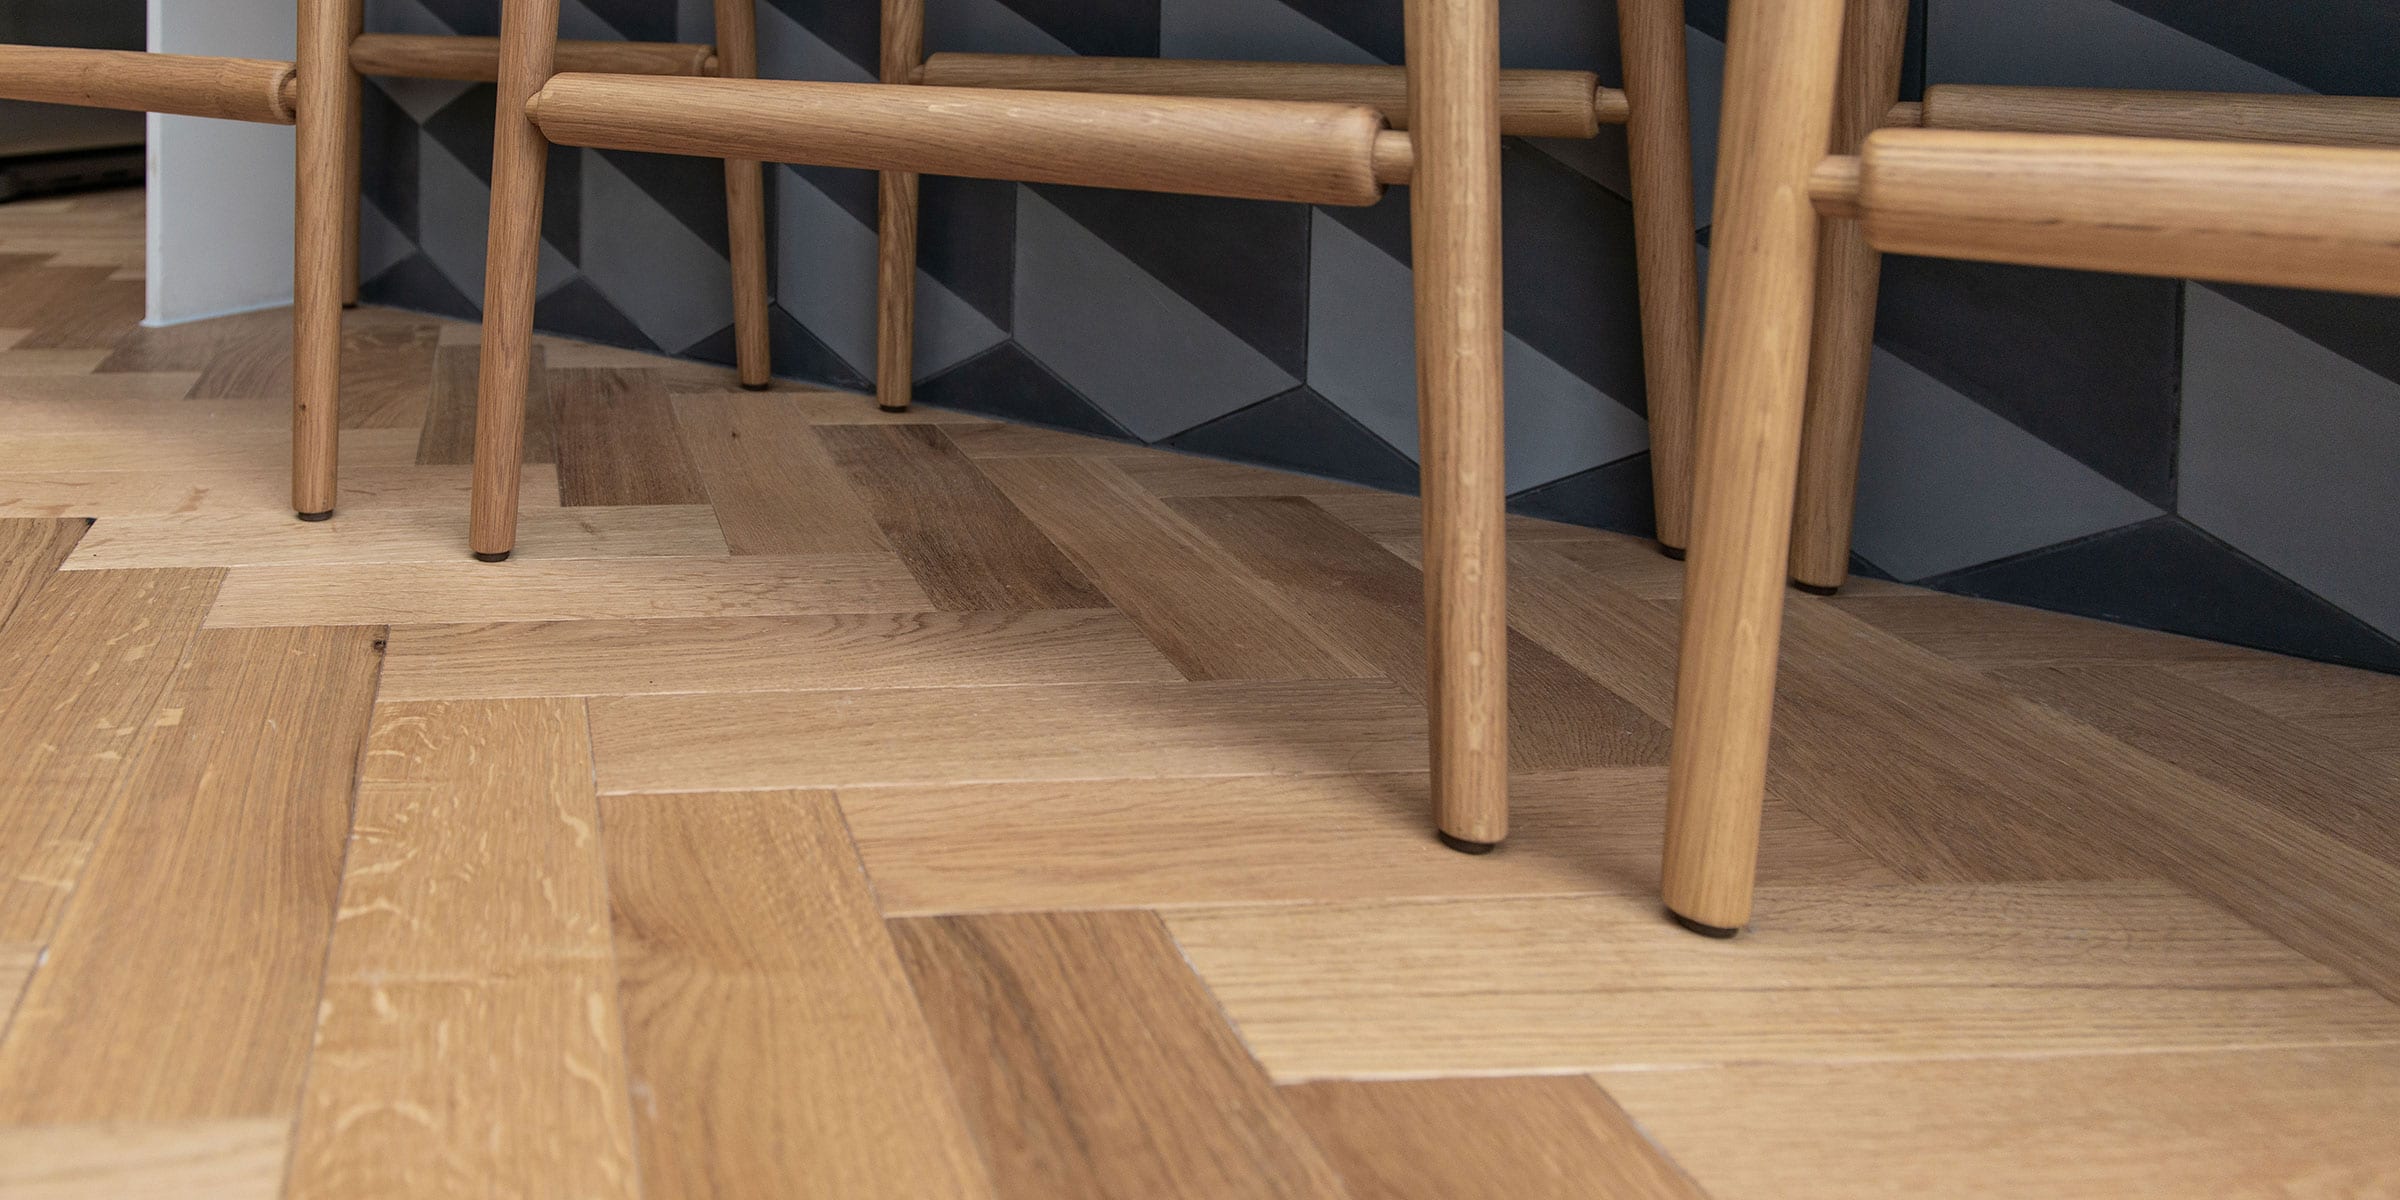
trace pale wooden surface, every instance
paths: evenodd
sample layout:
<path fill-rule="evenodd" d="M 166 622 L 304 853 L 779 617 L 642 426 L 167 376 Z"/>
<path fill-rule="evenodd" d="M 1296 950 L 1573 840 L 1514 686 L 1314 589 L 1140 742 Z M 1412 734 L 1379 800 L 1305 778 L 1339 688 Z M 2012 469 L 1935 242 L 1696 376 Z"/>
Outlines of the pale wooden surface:
<path fill-rule="evenodd" d="M 2291 143 L 2305 145 L 2400 148 L 2400 98 L 2029 87 L 2009 87 L 1943 84 L 1926 88 L 1920 123 L 1927 128 Z"/>
<path fill-rule="evenodd" d="M 1696 434 L 1701 332 L 1697 247 L 1690 232 L 1696 221 L 1685 7 L 1682 0 L 1619 0 L 1618 9 L 1625 87 L 1632 214 L 1639 279 L 1645 388 L 1658 540 L 1678 551 L 1688 546 Z"/>
<path fill-rule="evenodd" d="M 1564 743 L 1618 764 L 1516 772 L 1518 829 L 1497 855 L 1467 860 L 1432 840 L 1411 601 L 1423 543 L 1417 502 L 1356 487 L 825 392 L 736 393 L 733 372 L 545 338 L 535 371 L 641 372 L 671 397 L 676 439 L 629 447 L 579 404 L 540 435 L 602 467 L 698 479 L 727 541 L 695 555 L 624 557 L 649 505 L 562 506 L 557 470 L 527 468 L 520 503 L 572 557 L 480 566 L 457 552 L 465 466 L 417 462 L 419 443 L 452 447 L 473 326 L 365 308 L 347 316 L 345 515 L 325 531 L 281 515 L 287 448 L 279 422 L 286 313 L 137 329 L 138 196 L 0 206 L 0 414 L 41 415 L 42 432 L 0 419 L 0 522 L 15 610 L 0 617 L 0 1013 L 0 1194 L 94 1196 L 812 1194 L 801 1180 L 915 1147 L 901 1193 L 1041 1196 L 1506 1194 L 1672 1195 L 1685 1172 L 1716 1196 L 2373 1196 L 2394 1191 L 2388 1120 L 2400 983 L 2400 881 L 2388 780 L 2400 777 L 2400 679 L 1885 584 L 1791 604 L 1782 680 L 1788 707 L 1763 813 L 1761 919 L 1743 943 L 1706 944 L 1667 925 L 1657 906 L 1665 781 L 1653 733 Z M 1641 540 L 1517 518 L 1510 562 L 1523 716 L 1559 695 L 1639 729 L 1672 724 L 1680 567 Z M 207 556 L 290 565 L 55 570 L 80 542 L 172 553 L 171 529 L 206 530 Z M 942 963 L 902 981 L 890 931 Z M 333 855 L 347 858 L 342 916 L 327 939 Z M 381 730 L 355 753 L 370 684 Z"/>
<path fill-rule="evenodd" d="M 349 53 L 352 68 L 363 75 L 463 81 L 498 82 L 501 45 L 498 38 L 452 35 L 428 36 L 374 32 L 352 40 Z M 562 39 L 557 46 L 558 69 L 594 73 L 694 76 L 715 74 L 720 62 L 711 45 Z"/>
<path fill-rule="evenodd" d="M 0 46 L 0 98 L 152 112 L 269 124 L 293 124 L 295 68 L 288 62 L 26 45 Z"/>

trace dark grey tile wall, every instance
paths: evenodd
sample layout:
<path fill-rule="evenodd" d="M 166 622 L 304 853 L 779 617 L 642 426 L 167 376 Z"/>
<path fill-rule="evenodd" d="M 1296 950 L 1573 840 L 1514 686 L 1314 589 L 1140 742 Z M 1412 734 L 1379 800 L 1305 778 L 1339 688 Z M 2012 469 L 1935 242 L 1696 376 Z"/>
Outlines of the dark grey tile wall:
<path fill-rule="evenodd" d="M 2397 671 L 2400 664 L 2400 302 L 1903 258 L 1888 271 L 1867 437 L 1857 552 L 1866 573 Z M 1415 484 L 1406 197 L 1368 209 L 1328 209 L 933 178 L 925 186 L 920 401 L 1403 489 Z M 1622 136 L 1591 143 L 1511 142 L 1506 155 L 1510 484 L 1520 511 L 1641 533 L 1652 519 Z M 1918 0 L 1910 80 L 2400 94 L 2400 10 L 2385 0 Z M 562 150 L 548 197 L 542 325 L 560 334 L 722 361 L 731 347 L 723 214 L 713 163 Z M 368 296 L 374 300 L 469 316 L 479 295 L 492 107 L 489 87 L 382 80 L 369 90 Z M 1400 0 L 929 0 L 933 49 L 1396 62 L 1401 48 Z M 865 173 L 776 167 L 776 349 L 783 374 L 863 387 L 873 374 L 873 183 Z M 874 5 L 845 0 L 768 0 L 760 6 L 765 70 L 778 77 L 867 80 L 877 59 Z M 1618 78 L 1613 11 L 1587 0 L 1501 0 L 1511 64 L 1587 68 Z M 563 0 L 568 36 L 707 40 L 708 0 Z M 1698 164 L 1706 187 L 1723 54 L 1725 0 L 1690 0 Z M 370 24 L 384 31 L 494 33 L 493 0 L 370 0 Z"/>

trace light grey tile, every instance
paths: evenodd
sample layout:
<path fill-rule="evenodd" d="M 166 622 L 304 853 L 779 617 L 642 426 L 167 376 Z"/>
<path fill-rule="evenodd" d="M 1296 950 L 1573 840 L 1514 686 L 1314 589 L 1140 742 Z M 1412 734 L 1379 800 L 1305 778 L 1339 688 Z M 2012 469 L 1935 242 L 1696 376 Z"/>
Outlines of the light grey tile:
<path fill-rule="evenodd" d="M 615 41 L 623 39 L 624 35 L 578 0 L 561 0 L 559 7 L 559 35 L 562 39 Z"/>
<path fill-rule="evenodd" d="M 377 33 L 429 36 L 449 36 L 458 32 L 417 0 L 366 0 L 363 6 L 366 30 Z"/>
<path fill-rule="evenodd" d="M 1168 58 L 1286 61 L 1346 64 L 1374 64 L 1380 59 L 1277 0 L 1161 0 L 1161 56 Z"/>
<path fill-rule="evenodd" d="M 1309 386 L 1413 458 L 1418 442 L 1412 278 L 1407 268 L 1323 213 L 1315 215 L 1312 236 Z M 1507 487 L 1513 493 L 1640 452 L 1647 444 L 1647 424 L 1637 415 L 1511 334 L 1505 341 Z"/>
<path fill-rule="evenodd" d="M 2161 510 L 1900 359 L 1878 349 L 1873 362 L 1862 455 L 1855 543 L 1859 554 L 1903 580 L 1923 579 L 2145 520 Z"/>
<path fill-rule="evenodd" d="M 2188 286 L 2178 509 L 2183 517 L 2385 632 L 2400 637 L 2400 441 L 2400 386 L 2206 287 Z"/>
<path fill-rule="evenodd" d="M 1020 345 L 1138 437 L 1154 441 L 1290 389 L 1298 380 L 1034 192 L 1019 187 L 1014 333 Z"/>
<path fill-rule="evenodd" d="M 732 323 L 731 271 L 727 260 L 599 155 L 588 155 L 582 164 L 582 266 L 584 277 L 658 346 L 670 352 L 680 351 Z"/>
<path fill-rule="evenodd" d="M 483 294 L 490 195 L 489 187 L 429 134 L 419 131 L 419 247 L 448 282 L 466 296 L 479 299 Z"/>
<path fill-rule="evenodd" d="M 464 82 L 380 77 L 369 77 L 367 85 L 380 89 L 418 124 L 424 124 L 474 86 Z"/>
<path fill-rule="evenodd" d="M 928 0 L 926 17 L 927 51 L 1026 54 L 1070 54 L 1073 50 L 997 0 Z"/>
<path fill-rule="evenodd" d="M 385 216 L 372 199 L 362 201 L 359 246 L 361 279 L 372 279 L 416 252 L 417 248 L 407 235 Z"/>
<path fill-rule="evenodd" d="M 676 36 L 679 41 L 691 44 L 709 44 L 715 41 L 715 24 L 712 0 L 677 0 Z M 764 24 L 765 14 L 772 6 L 761 3 L 756 6 L 761 12 L 760 22 Z"/>
<path fill-rule="evenodd" d="M 777 185 L 779 238 L 777 300 L 792 315 L 862 376 L 872 379 L 876 372 L 877 314 L 877 235 L 801 175 L 785 168 Z M 915 374 L 922 378 L 946 369 L 1002 342 L 1005 333 L 922 269 L 916 273 L 917 340 L 914 352 Z"/>
<path fill-rule="evenodd" d="M 760 3 L 758 24 L 760 76 L 771 79 L 843 82 L 874 82 L 874 72 L 852 61 L 770 3 Z"/>
<path fill-rule="evenodd" d="M 2047 86 L 2185 89 L 2267 93 L 2299 93 L 2308 89 L 2147 16 L 2103 0 L 1930 0 L 1927 30 L 1929 82 Z"/>

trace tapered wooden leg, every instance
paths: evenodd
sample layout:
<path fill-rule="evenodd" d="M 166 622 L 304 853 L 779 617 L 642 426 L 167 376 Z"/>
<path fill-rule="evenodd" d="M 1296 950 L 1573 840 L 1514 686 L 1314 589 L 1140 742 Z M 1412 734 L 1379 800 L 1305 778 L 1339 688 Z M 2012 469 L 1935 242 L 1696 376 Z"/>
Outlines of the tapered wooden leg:
<path fill-rule="evenodd" d="M 360 294 L 360 207 L 362 200 L 362 163 L 363 77 L 351 67 L 348 48 L 364 31 L 364 4 L 359 0 L 344 0 L 349 23 L 341 64 L 345 76 L 340 129 L 345 139 L 343 159 L 343 183 L 345 198 L 341 211 L 343 226 L 343 307 L 356 307 Z"/>
<path fill-rule="evenodd" d="M 1699 296 L 1683 0 L 1619 0 L 1624 83 L 1630 112 L 1628 130 L 1657 536 L 1661 548 L 1680 558 L 1689 544 L 1694 431 L 1700 355 Z"/>
<path fill-rule="evenodd" d="M 725 160 L 729 246 L 734 294 L 737 375 L 743 387 L 761 391 L 772 383 L 772 365 L 769 328 L 768 247 L 762 164 L 754 161 Z M 757 77 L 756 0 L 714 0 L 718 76 L 728 78 Z"/>
<path fill-rule="evenodd" d="M 293 505 L 302 520 L 330 519 L 336 503 L 342 310 L 346 283 L 345 173 L 355 120 L 347 47 L 359 19 L 360 0 L 303 0 L 298 11 L 297 189 L 295 199 Z"/>
<path fill-rule="evenodd" d="M 1800 427 L 1807 375 L 1819 225 L 1806 185 L 1829 145 L 1845 0 L 1735 0 L 1731 6 L 1706 339 L 1701 380 L 1698 471 L 1683 624 L 1664 871 L 1665 904 L 1681 922 L 1701 932 L 1729 936 L 1749 919 L 1765 778 Z"/>
<path fill-rule="evenodd" d="M 1804 589 L 1828 593 L 1840 588 L 1848 574 L 1864 411 L 1880 278 L 1880 259 L 1856 221 L 1827 220 L 1822 230 L 1809 394 L 1803 432 L 1790 569 L 1793 580 Z M 1909 0 L 1852 0 L 1845 38 L 1833 142 L 1835 153 L 1854 154 L 1898 100 L 1907 33 Z"/>
<path fill-rule="evenodd" d="M 514 548 L 548 143 L 525 115 L 525 105 L 553 72 L 560 0 L 503 0 L 500 58 L 472 498 L 471 547 L 478 560 L 503 561 Z"/>
<path fill-rule="evenodd" d="M 905 411 L 912 403 L 916 264 L 918 251 L 919 179 L 916 174 L 885 171 L 879 175 L 878 288 L 878 352 L 877 389 L 879 405 L 886 411 Z M 924 28 L 923 0 L 882 0 L 881 81 L 887 84 L 908 85 L 923 58 Z"/>
<path fill-rule="evenodd" d="M 1500 155 L 1497 91 L 1499 57 L 1496 0 L 1408 0 L 1406 38 L 1417 168 L 1411 191 L 1429 646 L 1432 767 L 1436 822 L 1445 842 L 1463 851 L 1487 850 L 1505 837 L 1508 825 L 1506 566 L 1504 540 L 1505 471 L 1503 434 Z"/>

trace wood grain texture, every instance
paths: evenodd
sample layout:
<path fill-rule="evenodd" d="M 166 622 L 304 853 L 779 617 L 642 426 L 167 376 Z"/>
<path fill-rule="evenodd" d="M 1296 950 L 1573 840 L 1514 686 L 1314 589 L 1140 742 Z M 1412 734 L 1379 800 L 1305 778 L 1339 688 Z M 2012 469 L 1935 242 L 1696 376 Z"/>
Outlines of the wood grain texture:
<path fill-rule="evenodd" d="M 471 465 L 473 460 L 476 394 L 480 367 L 480 345 L 445 344 L 438 347 L 429 411 L 417 442 L 416 462 L 421 465 Z M 536 344 L 531 351 L 532 361 L 528 376 L 524 454 L 526 463 L 556 463 L 556 416 L 548 393 L 547 348 Z"/>
<path fill-rule="evenodd" d="M 987 421 L 969 425 L 946 425 L 942 432 L 963 453 L 974 459 L 1009 457 L 1086 456 L 1113 457 L 1132 452 L 1136 449 L 1124 441 L 1033 426 Z"/>
<path fill-rule="evenodd" d="M 296 522 L 281 512 L 194 513 L 116 519 L 94 526 L 65 565 L 68 570 L 214 566 L 262 567 L 376 563 L 451 563 L 462 559 L 455 509 L 370 509 L 316 522 Z M 524 527 L 538 534 L 524 550 L 527 560 L 717 556 L 727 549 L 711 508 L 703 504 L 668 506 L 534 509 L 524 513 Z"/>
<path fill-rule="evenodd" d="M 1628 160 L 1642 327 L 1641 337 L 1657 531 L 1662 545 L 1688 546 L 1701 348 L 1699 265 L 1692 229 L 1697 224 L 1686 22 L 1682 0 L 1630 0 L 1617 6 L 1627 108 Z"/>
<path fill-rule="evenodd" d="M 0 1014 L 12 1014 L 41 955 L 42 947 L 35 943 L 0 943 Z M 0 1015 L 0 1034 L 6 1031 L 8 1017 Z"/>
<path fill-rule="evenodd" d="M 290 1196 L 299 1197 L 495 1194 L 631 1198 L 639 1192 L 598 825 L 581 705 L 568 700 L 379 705 L 367 746 L 340 909 L 327 962 L 325 996 L 293 1154 Z"/>
<path fill-rule="evenodd" d="M 2304 145 L 2400 148 L 2400 99 L 2385 97 L 2253 94 L 2094 88 L 2012 87 L 1944 84 L 1926 88 L 1921 123 L 1928 128 L 2286 143 Z"/>
<path fill-rule="evenodd" d="M 1425 657 L 1424 579 L 1420 572 L 1302 498 L 1186 498 L 1171 506 L 1235 556 L 1245 570 L 1277 590 L 1283 602 L 1342 649 L 1420 699 L 1430 701 L 1434 690 L 1433 666 Z M 1518 770 L 1665 764 L 1670 743 L 1665 727 L 1620 696 L 1519 633 L 1508 642 L 1511 765 Z"/>
<path fill-rule="evenodd" d="M 1344 1190 L 1182 960 L 1155 915 L 1128 912 L 954 917 L 893 922 L 893 934 L 1001 1196 L 1029 1200 L 1063 1197 L 1341 1197 Z"/>
<path fill-rule="evenodd" d="M 1823 601 L 1839 611 L 1964 666 L 1982 668 L 2060 664 L 2139 663 L 2164 666 L 2191 663 L 2244 663 L 2289 661 L 2244 648 L 2037 609 L 1927 591 L 1912 590 L 1905 594 L 1845 595 Z"/>
<path fill-rule="evenodd" d="M 353 783 L 374 692 L 380 630 L 324 628 L 201 632 L 133 749 L 119 813 L 99 839 L 37 976 L 0 1045 L 0 1126 L 289 1115 L 295 1109 L 315 1021 L 326 939 L 332 929 Z"/>
<path fill-rule="evenodd" d="M 2164 670 L 2199 683 L 2238 702 L 2287 721 L 2305 725 L 2311 732 L 2400 768 L 2400 722 L 2391 718 L 2400 708 L 2400 677 L 2288 658 L 2257 656 L 2245 659 L 2221 662 L 2171 662 L 2160 664 Z"/>
<path fill-rule="evenodd" d="M 197 513 L 245 513 L 280 508 L 288 498 L 289 472 L 273 467 L 247 470 L 182 470 L 160 473 L 129 471 L 0 471 L 0 512 L 23 518 L 164 516 Z M 468 495 L 467 467 L 419 468 L 404 465 L 348 468 L 342 474 L 343 508 L 351 513 L 394 508 L 458 509 Z M 528 508 L 557 506 L 555 468 L 540 466 L 527 469 L 521 503 Z"/>
<path fill-rule="evenodd" d="M 837 469 L 824 444 L 810 431 L 811 415 L 786 396 L 722 393 L 685 395 L 674 398 L 675 420 L 732 551 L 740 554 L 866 553 L 891 549 L 862 498 Z"/>
<path fill-rule="evenodd" d="M 1026 613 L 932 613 L 414 626 L 395 628 L 380 695 L 384 700 L 816 690 L 897 687 L 999 686 L 1047 683 L 1178 680 L 1182 678 L 1121 614 L 1106 610 L 1050 610 Z"/>
<path fill-rule="evenodd" d="M 970 610 L 1051 607 L 1082 608 L 1107 607 L 1108 601 L 1073 564 L 933 427 L 899 426 L 828 426 L 817 431 L 899 555 L 916 574 L 937 608 Z"/>
<path fill-rule="evenodd" d="M 134 763 L 131 755 L 221 578 L 214 571 L 127 571 L 54 574 L 21 603 L 0 632 L 0 744 L 13 748 L 0 756 L 0 942 L 46 942 Z"/>
<path fill-rule="evenodd" d="M 87 527 L 86 521 L 12 517 L 0 519 L 0 627 L 28 594 L 41 584 L 69 555 Z"/>
<path fill-rule="evenodd" d="M 2400 1098 L 2400 1048 L 2379 1047 L 1974 1061 L 1740 1067 L 1690 1072 L 1610 1073 L 1601 1082 L 1719 1200 L 1861 1200 L 1938 1195 L 1973 1200 L 2035 1196 L 2074 1200 L 2138 1196 L 2264 1200 L 2294 1196 L 2365 1197 L 2400 1193 L 2400 1144 L 2389 1137 L 2388 1116 Z"/>
<path fill-rule="evenodd" d="M 840 798 L 887 913 L 1176 906 L 1378 898 L 1606 893 L 1640 896 L 1656 888 L 1665 772 L 1655 767 L 1516 774 L 1512 803 L 1524 822 L 1503 853 L 1465 865 L 1424 828 L 1430 788 L 1423 773 L 1153 779 L 845 789 Z M 1772 884 L 1889 883 L 1897 878 L 1789 807 L 1769 801 L 1761 875 Z"/>
<path fill-rule="evenodd" d="M 0 428 L 0 461 L 16 464 L 42 464 L 47 470 L 120 471 L 288 469 L 289 434 L 286 430 L 236 427 L 190 428 L 146 428 L 133 425 L 101 433 L 20 433 Z M 342 440 L 341 465 L 397 466 L 412 462 L 417 436 L 407 430 L 358 430 Z"/>
<path fill-rule="evenodd" d="M 244 1118 L 170 1123 L 0 1127 L 0 1192 L 16 1200 L 119 1200 L 130 1197 L 174 1197 L 180 1200 L 271 1200 L 281 1194 L 291 1126 L 285 1118 Z"/>
<path fill-rule="evenodd" d="M 390 624 L 783 615 L 811 613 L 919 611 L 930 606 L 927 598 L 897 558 L 884 554 L 757 558 L 682 558 L 541 560 L 492 565 L 461 561 L 408 564 L 358 564 L 239 568 L 230 571 L 207 621 L 214 627 L 307 623 Z"/>
<path fill-rule="evenodd" d="M 678 434 L 670 398 L 654 373 L 629 370 L 568 369 L 548 372 L 548 386 L 558 428 L 557 458 L 562 500 L 564 505 L 692 505 L 709 503 Z"/>
<path fill-rule="evenodd" d="M 1377 658 L 1361 655 L 1324 629 L 1190 523 L 1105 464 L 1071 458 L 983 460 L 978 466 L 1097 582 L 1108 597 L 1136 621 L 1188 677 L 1196 679 L 1344 678 L 1375 674 Z"/>
<path fill-rule="evenodd" d="M 1281 1088 L 1282 1097 L 1343 1177 L 1353 1200 L 1561 1200 L 1597 1196 L 1635 1200 L 1708 1200 L 1704 1193 L 1651 1143 L 1609 1096 L 1583 1076 L 1312 1083 Z"/>
<path fill-rule="evenodd" d="M 1643 901 L 1596 897 L 1178 910 L 1165 917 L 1183 950 L 1276 1079 L 1702 1066 L 1706 1064 L 2373 1044 L 2400 1042 L 2400 1008 L 2190 895 L 2155 882 L 1773 889 L 1746 938 L 1722 945 L 1699 944 Z"/>
<path fill-rule="evenodd" d="M 1274 775 L 1406 770 L 1422 765 L 1422 711 L 1404 694 L 1379 681 L 1092 684 L 996 689 L 882 689 L 854 693 L 800 692 L 595 698 L 591 709 L 604 791 L 854 786 L 1191 776 Z"/>
<path fill-rule="evenodd" d="M 909 1200 L 993 1195 L 979 1155 L 830 795 L 751 793 L 610 798 L 602 807 L 632 1083 L 647 1197 L 831 1196 Z"/>

